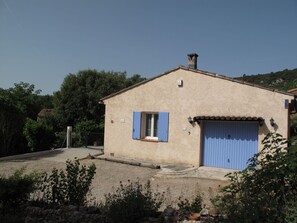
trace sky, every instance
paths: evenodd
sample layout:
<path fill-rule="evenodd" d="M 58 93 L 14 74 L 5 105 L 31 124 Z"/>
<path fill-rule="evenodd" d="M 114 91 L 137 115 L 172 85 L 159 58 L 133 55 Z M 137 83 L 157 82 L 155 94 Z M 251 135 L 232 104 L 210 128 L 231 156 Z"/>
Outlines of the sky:
<path fill-rule="evenodd" d="M 7 89 L 22 81 L 27 83 L 34 84 L 36 90 L 42 90 L 41 94 L 51 94 L 59 90 L 65 76 L 70 73 L 74 74 L 81 70 L 91 69 L 120 72 L 126 71 L 128 77 L 137 74 L 149 78 L 182 65 L 187 66 L 187 53 L 198 53 L 198 69 L 216 73 L 230 77 L 254 74 L 275 72 L 280 70 L 297 68 L 297 0 L 0 0 L 0 88 Z"/>

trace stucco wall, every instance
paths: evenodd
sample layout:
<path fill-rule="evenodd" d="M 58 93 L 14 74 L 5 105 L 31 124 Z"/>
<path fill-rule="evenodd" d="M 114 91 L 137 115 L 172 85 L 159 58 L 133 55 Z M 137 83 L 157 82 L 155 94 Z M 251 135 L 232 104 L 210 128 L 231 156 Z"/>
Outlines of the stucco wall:
<path fill-rule="evenodd" d="M 197 125 L 193 126 L 188 122 L 188 117 L 203 115 L 226 116 L 252 116 L 263 117 L 265 120 L 264 126 L 259 127 L 259 145 L 268 131 L 274 131 L 275 127 L 278 132 L 287 138 L 288 120 L 288 110 L 284 108 L 285 99 L 292 99 L 292 96 L 279 93 L 223 79 L 213 76 L 206 75 L 183 69 L 178 69 L 170 73 L 157 78 L 144 84 L 107 99 L 103 102 L 106 104 L 105 129 L 105 144 L 104 146 L 105 154 L 110 155 L 128 157 L 138 159 L 147 159 L 165 163 L 186 163 L 196 166 L 200 166 L 201 130 L 202 126 Z M 158 112 L 169 112 L 169 137 L 168 142 L 149 142 L 132 139 L 132 133 L 133 111 Z M 268 121 L 272 118 L 275 120 L 276 125 L 273 129 Z M 183 87 L 177 87 L 177 80 L 183 80 Z"/>

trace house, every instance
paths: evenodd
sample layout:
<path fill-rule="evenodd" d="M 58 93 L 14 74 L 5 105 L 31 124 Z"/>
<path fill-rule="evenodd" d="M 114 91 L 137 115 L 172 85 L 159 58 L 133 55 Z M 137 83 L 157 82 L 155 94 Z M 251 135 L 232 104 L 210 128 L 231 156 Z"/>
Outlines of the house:
<path fill-rule="evenodd" d="M 293 94 L 296 95 L 297 95 L 297 88 L 292 89 L 288 90 L 288 92 Z"/>
<path fill-rule="evenodd" d="M 257 86 L 213 73 L 197 69 L 197 54 L 188 54 L 189 67 L 181 66 L 108 96 L 102 99 L 106 106 L 105 121 L 105 131 L 104 148 L 106 156 L 123 157 L 165 163 L 188 164 L 194 166 L 208 166 L 232 169 L 242 169 L 246 167 L 247 160 L 261 149 L 261 142 L 268 132 L 275 131 L 288 138 L 289 120 L 289 102 L 294 99 L 294 94 Z"/>
<path fill-rule="evenodd" d="M 45 108 L 41 110 L 37 115 L 37 120 L 41 120 L 45 118 L 53 115 L 54 111 L 53 109 L 49 109 Z"/>

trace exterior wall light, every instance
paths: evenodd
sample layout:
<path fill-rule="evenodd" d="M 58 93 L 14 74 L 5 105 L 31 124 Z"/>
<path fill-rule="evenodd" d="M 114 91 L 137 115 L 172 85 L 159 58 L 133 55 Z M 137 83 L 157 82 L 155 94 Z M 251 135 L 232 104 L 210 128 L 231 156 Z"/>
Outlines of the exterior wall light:
<path fill-rule="evenodd" d="M 190 116 L 188 118 L 188 122 L 191 124 L 195 123 L 194 122 L 193 118 Z"/>
<path fill-rule="evenodd" d="M 271 118 L 270 121 L 271 126 L 274 126 L 275 124 L 275 122 L 273 118 Z"/>

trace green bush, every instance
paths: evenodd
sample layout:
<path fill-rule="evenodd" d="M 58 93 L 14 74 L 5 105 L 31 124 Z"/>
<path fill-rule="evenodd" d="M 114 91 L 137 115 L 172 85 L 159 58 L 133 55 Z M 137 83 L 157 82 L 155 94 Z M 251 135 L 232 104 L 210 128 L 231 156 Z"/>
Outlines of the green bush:
<path fill-rule="evenodd" d="M 75 130 L 79 140 L 79 145 L 82 146 L 82 145 L 87 146 L 88 144 L 88 137 L 91 132 L 98 132 L 103 128 L 99 124 L 92 120 L 85 120 L 78 122 L 75 127 Z"/>
<path fill-rule="evenodd" d="M 31 193 L 35 191 L 38 187 L 40 182 L 40 175 L 36 173 L 26 174 L 24 174 L 25 168 L 24 168 L 17 170 L 13 175 L 7 178 L 3 177 L 0 177 L 0 207 L 5 209 L 8 208 L 14 208 L 20 206 L 20 205 L 25 203 L 29 200 L 30 196 Z"/>
<path fill-rule="evenodd" d="M 55 140 L 55 135 L 51 127 L 44 122 L 42 121 L 35 121 L 31 119 L 27 119 L 23 130 L 23 133 L 26 138 L 28 142 L 28 146 L 29 146 L 32 152 L 35 151 L 40 151 L 49 149 L 53 147 L 53 144 Z"/>
<path fill-rule="evenodd" d="M 67 133 L 65 132 L 57 132 L 56 135 L 56 139 L 54 143 L 54 147 L 57 148 L 65 148 L 66 146 L 66 141 Z"/>
<path fill-rule="evenodd" d="M 161 205 L 164 200 L 164 194 L 158 193 L 153 194 L 151 189 L 150 180 L 144 186 L 137 181 L 135 183 L 128 181 L 128 185 L 125 185 L 120 182 L 120 188 L 116 189 L 114 193 L 105 195 L 105 203 L 101 206 L 107 217 L 107 222 L 121 222 L 125 223 L 132 222 L 136 222 L 141 219 L 145 217 L 152 216 L 157 212 Z"/>
<path fill-rule="evenodd" d="M 76 158 L 74 161 L 66 160 L 66 173 L 62 170 L 58 171 L 55 167 L 49 176 L 45 174 L 43 184 L 41 189 L 44 194 L 44 200 L 49 203 L 62 204 L 81 205 L 85 205 L 87 201 L 87 195 L 90 191 L 90 187 L 93 179 L 96 172 L 96 168 L 95 164 L 91 164 L 90 166 L 86 167 L 86 165 L 80 166 L 80 162 Z"/>
<path fill-rule="evenodd" d="M 285 218 L 285 222 L 290 223 L 296 223 L 297 221 L 297 201 L 293 201 L 289 203 L 288 202 L 287 212 L 286 210 Z"/>
<path fill-rule="evenodd" d="M 178 202 L 177 204 L 179 208 L 179 209 L 194 213 L 200 213 L 200 212 L 202 209 L 202 199 L 200 193 L 197 193 L 195 197 L 192 201 L 187 200 L 189 199 L 184 199 L 181 197 L 178 198 Z"/>
<path fill-rule="evenodd" d="M 290 217 L 288 211 L 291 202 L 296 200 L 297 196 L 297 178 L 296 174 L 297 168 L 297 150 L 296 146 L 287 147 L 287 142 L 280 134 L 274 133 L 270 133 L 263 139 L 263 150 L 250 159 L 250 165 L 244 170 L 226 175 L 231 182 L 228 186 L 224 187 L 220 196 L 216 198 L 214 202 L 222 213 L 228 215 L 228 222 L 241 222 L 245 223 L 260 222 L 286 222 L 286 218 Z"/>

